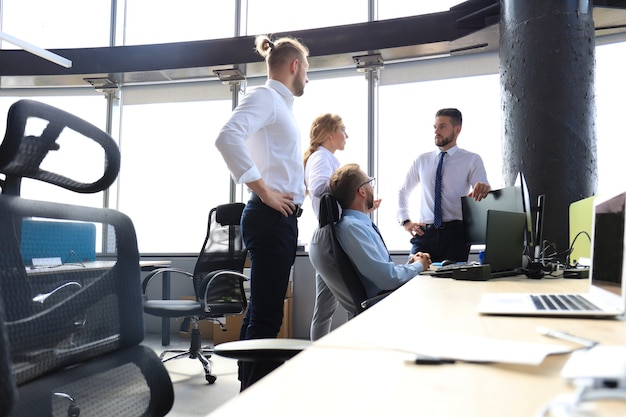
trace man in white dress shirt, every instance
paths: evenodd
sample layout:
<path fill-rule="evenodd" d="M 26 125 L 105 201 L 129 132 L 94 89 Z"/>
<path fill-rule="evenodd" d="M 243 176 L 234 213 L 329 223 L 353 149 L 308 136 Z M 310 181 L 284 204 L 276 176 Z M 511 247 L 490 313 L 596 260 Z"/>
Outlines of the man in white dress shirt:
<path fill-rule="evenodd" d="M 249 251 L 251 263 L 251 294 L 247 312 L 244 318 L 240 334 L 240 340 L 277 337 L 283 318 L 283 305 L 292 266 L 295 259 L 298 234 L 297 222 L 305 196 L 304 172 L 299 130 L 292 111 L 294 97 L 302 96 L 307 81 L 308 61 L 308 49 L 300 41 L 287 37 L 272 41 L 267 35 L 256 37 L 257 51 L 266 59 L 268 79 L 265 85 L 251 91 L 244 97 L 220 132 L 215 143 L 236 182 L 246 184 L 251 193 L 243 213 L 241 225 L 244 242 Z M 239 362 L 239 376 L 243 390 L 276 368 L 280 363 L 266 361 L 256 362 Z"/>
<path fill-rule="evenodd" d="M 457 139 L 462 129 L 462 116 L 460 110 L 453 108 L 440 109 L 436 114 L 434 127 L 436 151 L 422 154 L 413 163 L 398 194 L 398 221 L 411 235 L 411 253 L 428 252 L 434 262 L 445 260 L 467 262 L 470 246 L 465 243 L 462 219 L 461 197 L 467 195 L 479 201 L 486 197 L 490 189 L 482 159 L 479 155 L 457 147 Z M 421 184 L 420 218 L 418 222 L 411 221 L 409 214 L 409 197 L 417 184 Z M 440 225 L 436 220 L 435 211 L 435 188 L 437 168 L 441 159 L 443 159 L 441 164 Z"/>

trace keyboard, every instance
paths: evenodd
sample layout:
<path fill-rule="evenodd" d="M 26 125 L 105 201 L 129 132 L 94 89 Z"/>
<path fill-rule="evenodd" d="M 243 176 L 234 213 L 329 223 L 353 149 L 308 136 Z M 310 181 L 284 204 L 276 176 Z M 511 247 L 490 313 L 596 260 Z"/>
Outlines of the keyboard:
<path fill-rule="evenodd" d="M 475 262 L 470 262 L 466 263 L 455 263 L 444 266 L 439 266 L 435 272 L 443 272 L 456 270 L 464 268 L 472 267 L 473 266 L 480 265 L 479 263 Z"/>
<path fill-rule="evenodd" d="M 461 279 L 474 280 L 485 280 L 519 275 L 520 271 L 516 269 L 511 270 L 499 271 L 494 272 L 489 269 L 486 273 L 483 267 L 490 265 L 488 264 L 483 265 L 474 261 L 469 263 L 462 263 L 452 264 L 440 267 L 431 274 L 432 276 L 436 277 Z"/>
<path fill-rule="evenodd" d="M 576 294 L 571 295 L 569 294 L 544 294 L 540 295 L 531 295 L 531 299 L 538 310 L 588 310 L 586 311 L 600 310 L 599 308 L 581 296 Z"/>
<path fill-rule="evenodd" d="M 433 276 L 440 277 L 451 277 L 453 272 L 458 270 L 465 269 L 481 265 L 476 262 L 469 262 L 467 263 L 456 263 L 438 267 L 432 274 Z"/>

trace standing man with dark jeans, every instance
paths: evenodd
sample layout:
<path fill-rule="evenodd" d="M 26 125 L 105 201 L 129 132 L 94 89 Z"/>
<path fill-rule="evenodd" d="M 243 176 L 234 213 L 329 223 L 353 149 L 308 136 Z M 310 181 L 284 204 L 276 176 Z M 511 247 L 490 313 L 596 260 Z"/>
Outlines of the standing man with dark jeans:
<path fill-rule="evenodd" d="M 420 155 L 413 163 L 398 194 L 398 221 L 411 235 L 412 248 L 410 253 L 425 252 L 429 253 L 433 261 L 445 260 L 467 262 L 470 246 L 465 243 L 462 219 L 461 197 L 466 195 L 479 201 L 486 197 L 490 190 L 483 162 L 479 155 L 457 147 L 457 139 L 462 129 L 462 116 L 460 110 L 453 108 L 444 108 L 436 113 L 434 128 L 435 132 L 435 144 L 438 150 Z M 421 201 L 419 222 L 410 221 L 408 204 L 411 193 L 418 184 L 421 184 Z"/>
<path fill-rule="evenodd" d="M 236 183 L 245 183 L 251 192 L 250 197 L 242 216 L 242 231 L 244 242 L 250 254 L 251 266 L 251 294 L 247 312 L 240 333 L 240 340 L 276 337 L 282 324 L 284 299 L 296 252 L 298 232 L 297 221 L 305 195 L 304 173 L 299 130 L 292 111 L 294 97 L 302 96 L 307 81 L 308 61 L 308 49 L 297 40 L 287 37 L 272 41 L 265 35 L 256 38 L 257 51 L 265 58 L 268 71 L 268 79 L 264 86 L 252 90 L 244 97 L 220 132 L 216 143 Z M 276 368 L 280 363 L 266 361 L 254 362 L 239 362 L 239 377 L 242 391 Z"/>

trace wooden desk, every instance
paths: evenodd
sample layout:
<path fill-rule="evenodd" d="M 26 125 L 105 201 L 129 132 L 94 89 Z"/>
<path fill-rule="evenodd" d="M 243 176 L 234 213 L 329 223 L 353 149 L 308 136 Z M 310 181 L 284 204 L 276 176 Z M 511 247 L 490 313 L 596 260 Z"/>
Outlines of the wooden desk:
<path fill-rule="evenodd" d="M 453 416 L 474 417 L 531 416 L 561 393 L 573 391 L 558 375 L 569 355 L 550 356 L 539 366 L 458 363 L 445 365 L 414 365 L 415 354 L 375 346 L 382 340 L 387 345 L 405 337 L 432 338 L 442 331 L 495 338 L 571 346 L 576 345 L 543 336 L 536 332 L 537 325 L 559 329 L 607 344 L 626 344 L 626 323 L 619 320 L 568 319 L 479 316 L 474 310 L 482 292 L 543 291 L 584 291 L 588 283 L 583 280 L 532 280 L 520 277 L 483 282 L 456 281 L 451 279 L 420 276 L 411 281 L 384 300 L 331 333 L 232 400 L 210 414 L 211 417 L 254 415 L 259 416 L 315 416 L 326 415 L 365 416 Z M 600 405 L 621 411 L 619 415 L 626 413 L 626 403 L 607 402 Z M 358 341 L 371 340 L 370 346 Z"/>

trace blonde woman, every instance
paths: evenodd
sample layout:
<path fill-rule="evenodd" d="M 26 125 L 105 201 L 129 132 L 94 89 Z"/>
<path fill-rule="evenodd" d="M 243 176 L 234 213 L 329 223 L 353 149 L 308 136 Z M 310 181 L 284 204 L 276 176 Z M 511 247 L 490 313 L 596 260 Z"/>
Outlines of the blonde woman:
<path fill-rule="evenodd" d="M 317 219 L 319 212 L 320 198 L 324 193 L 329 191 L 329 180 L 333 173 L 341 165 L 334 154 L 338 150 L 344 150 L 348 134 L 340 116 L 333 114 L 324 114 L 317 117 L 312 123 L 310 131 L 310 146 L 304 153 L 305 181 L 307 190 L 312 202 L 312 207 Z M 315 304 L 310 331 L 311 340 L 316 340 L 330 332 L 332 317 L 338 304 L 337 300 L 321 278 L 320 274 L 316 272 L 316 293 Z"/>

